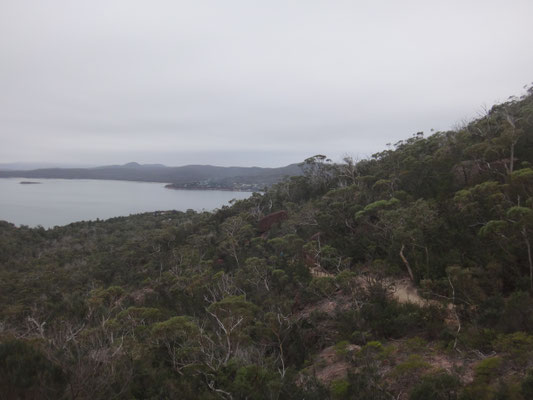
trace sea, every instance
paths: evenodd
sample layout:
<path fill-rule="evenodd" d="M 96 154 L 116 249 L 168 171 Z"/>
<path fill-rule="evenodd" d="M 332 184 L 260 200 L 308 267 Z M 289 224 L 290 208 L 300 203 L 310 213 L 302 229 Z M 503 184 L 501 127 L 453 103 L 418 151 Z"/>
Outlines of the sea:
<path fill-rule="evenodd" d="M 109 218 L 147 212 L 172 210 L 185 211 L 189 209 L 197 211 L 211 211 L 226 205 L 232 200 L 244 199 L 251 196 L 251 192 L 244 192 L 213 190 L 183 190 L 167 189 L 163 183 L 103 180 L 0 178 L 0 220 L 5 220 L 18 226 L 23 225 L 34 227 L 40 226 L 47 228 L 65 225 L 74 222 Z M 21 182 L 37 182 L 30 184 L 21 184 Z"/>

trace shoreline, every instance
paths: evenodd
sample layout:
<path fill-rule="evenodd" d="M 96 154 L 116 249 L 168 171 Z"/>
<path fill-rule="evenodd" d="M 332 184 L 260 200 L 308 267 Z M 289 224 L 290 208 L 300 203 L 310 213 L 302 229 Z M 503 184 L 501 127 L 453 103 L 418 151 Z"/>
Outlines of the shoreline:
<path fill-rule="evenodd" d="M 164 185 L 165 188 L 175 190 L 188 190 L 211 191 L 221 191 L 242 192 L 251 193 L 258 192 L 262 194 L 263 190 L 223 188 L 215 187 L 173 187 L 174 183 L 165 182 L 159 181 L 153 181 L 121 179 L 111 179 L 89 178 L 56 178 L 48 177 L 44 178 L 39 177 L 34 179 L 45 180 L 54 180 L 77 181 L 105 181 L 126 182 L 147 183 Z M 0 179 L 13 180 L 23 179 L 27 177 L 8 177 L 0 176 Z M 32 182 L 23 184 L 42 184 L 43 182 L 30 181 Z M 23 181 L 26 182 L 31 182 L 29 181 Z M 18 182 L 21 184 L 23 182 Z"/>
<path fill-rule="evenodd" d="M 239 189 L 228 188 L 210 187 L 176 187 L 172 185 L 174 184 L 168 184 L 164 186 L 166 189 L 177 190 L 188 190 L 209 191 L 218 191 L 237 192 L 254 193 L 258 193 L 262 192 L 262 191 L 250 189 L 251 190 Z"/>

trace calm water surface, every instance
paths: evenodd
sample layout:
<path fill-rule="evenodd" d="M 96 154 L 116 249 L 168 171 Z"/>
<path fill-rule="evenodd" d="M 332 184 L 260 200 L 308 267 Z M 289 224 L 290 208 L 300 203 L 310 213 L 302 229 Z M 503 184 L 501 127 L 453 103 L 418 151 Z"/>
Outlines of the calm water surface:
<path fill-rule="evenodd" d="M 175 210 L 184 211 L 188 209 L 200 210 L 212 210 L 228 204 L 229 200 L 248 198 L 252 193 L 243 192 L 215 191 L 177 190 L 166 189 L 164 183 L 155 183 L 120 181 L 11 178 L 0 178 L 0 219 L 19 225 L 27 225 L 33 227 L 40 225 L 46 228 L 83 220 L 107 219 L 113 217 L 145 212 L 163 210 Z M 21 181 L 41 182 L 39 184 L 20 184 Z"/>

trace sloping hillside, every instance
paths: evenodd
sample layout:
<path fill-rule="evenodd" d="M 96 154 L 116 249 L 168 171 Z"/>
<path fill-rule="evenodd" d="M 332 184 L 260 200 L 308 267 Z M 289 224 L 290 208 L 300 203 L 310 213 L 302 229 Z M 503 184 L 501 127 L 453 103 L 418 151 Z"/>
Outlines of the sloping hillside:
<path fill-rule="evenodd" d="M 335 165 L 319 154 L 304 161 L 304 175 L 286 179 L 266 191 L 212 213 L 157 212 L 96 222 L 82 222 L 49 230 L 20 228 L 0 223 L 0 389 L 5 399 L 63 399 L 414 399 L 533 399 L 533 297 L 533 92 L 528 95 L 494 107 L 483 117 L 458 130 L 436 133 L 426 138 L 420 133 L 366 160 Z"/>

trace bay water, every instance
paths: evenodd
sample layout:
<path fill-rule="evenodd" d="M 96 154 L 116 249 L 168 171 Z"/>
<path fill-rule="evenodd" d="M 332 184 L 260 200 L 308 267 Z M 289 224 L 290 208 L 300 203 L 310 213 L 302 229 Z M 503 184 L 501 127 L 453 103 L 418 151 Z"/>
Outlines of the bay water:
<path fill-rule="evenodd" d="M 65 225 L 75 221 L 102 219 L 145 212 L 169 210 L 185 211 L 191 209 L 198 211 L 206 210 L 210 211 L 228 204 L 229 200 L 248 198 L 252 193 L 211 190 L 182 190 L 166 189 L 164 183 L 100 180 L 39 179 L 19 178 L 0 178 L 0 219 L 10 222 L 18 226 L 25 225 L 32 227 L 41 226 L 48 228 L 58 225 Z M 20 184 L 29 181 L 38 184 Z"/>

